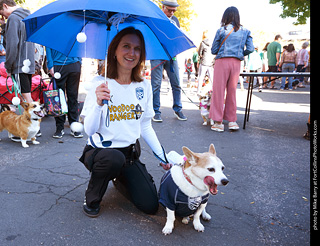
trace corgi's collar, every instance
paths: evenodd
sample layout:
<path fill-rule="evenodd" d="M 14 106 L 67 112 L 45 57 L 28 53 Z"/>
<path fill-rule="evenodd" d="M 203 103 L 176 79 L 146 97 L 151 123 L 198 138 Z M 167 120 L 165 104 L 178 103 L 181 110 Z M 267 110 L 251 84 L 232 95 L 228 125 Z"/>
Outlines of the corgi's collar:
<path fill-rule="evenodd" d="M 202 104 L 201 101 L 199 106 L 204 108 L 207 109 L 208 105 L 206 104 Z"/>
<path fill-rule="evenodd" d="M 185 170 L 185 164 L 187 160 L 187 158 L 185 157 L 183 157 L 184 163 L 182 166 L 182 171 L 184 176 L 188 182 L 192 185 L 193 185 L 193 184 L 189 176 L 185 173 L 184 168 Z"/>

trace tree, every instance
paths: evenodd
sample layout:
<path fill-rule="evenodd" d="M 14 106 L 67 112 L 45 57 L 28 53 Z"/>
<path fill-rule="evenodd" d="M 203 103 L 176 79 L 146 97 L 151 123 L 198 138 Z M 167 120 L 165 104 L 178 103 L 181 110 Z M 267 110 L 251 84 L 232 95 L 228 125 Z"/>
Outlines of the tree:
<path fill-rule="evenodd" d="M 306 24 L 306 20 L 310 17 L 310 0 L 269 0 L 269 4 L 281 3 L 283 9 L 283 13 L 279 16 L 282 18 L 292 17 L 297 18 L 297 21 L 293 23 L 295 25 Z"/>
<path fill-rule="evenodd" d="M 179 7 L 178 7 L 176 12 L 175 15 L 179 20 L 181 28 L 188 32 L 189 30 L 190 32 L 190 25 L 193 16 L 196 16 L 196 14 L 193 7 L 193 1 L 191 0 L 177 0 Z M 151 0 L 154 2 L 161 8 L 162 8 L 162 4 L 161 1 L 163 0 Z"/>
<path fill-rule="evenodd" d="M 24 1 L 26 0 L 15 0 L 16 3 L 20 5 L 26 2 Z"/>

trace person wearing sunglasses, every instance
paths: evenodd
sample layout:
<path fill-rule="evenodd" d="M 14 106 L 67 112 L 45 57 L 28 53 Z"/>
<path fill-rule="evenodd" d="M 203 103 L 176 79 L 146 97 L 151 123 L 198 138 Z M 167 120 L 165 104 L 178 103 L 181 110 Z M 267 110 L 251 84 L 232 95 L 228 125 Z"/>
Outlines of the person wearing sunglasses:
<path fill-rule="evenodd" d="M 152 120 L 156 122 L 162 122 L 160 107 L 160 91 L 163 75 L 163 70 L 165 69 L 169 78 L 172 90 L 173 100 L 173 106 L 174 114 L 179 120 L 186 121 L 187 117 L 182 113 L 181 90 L 180 83 L 179 68 L 176 56 L 169 61 L 163 60 L 151 60 L 151 81 L 153 93 L 153 107 L 155 114 Z M 162 10 L 170 20 L 173 24 L 180 28 L 180 24 L 177 17 L 173 16 L 179 6 L 176 0 L 168 0 L 166 1 L 161 1 L 162 5 Z"/>

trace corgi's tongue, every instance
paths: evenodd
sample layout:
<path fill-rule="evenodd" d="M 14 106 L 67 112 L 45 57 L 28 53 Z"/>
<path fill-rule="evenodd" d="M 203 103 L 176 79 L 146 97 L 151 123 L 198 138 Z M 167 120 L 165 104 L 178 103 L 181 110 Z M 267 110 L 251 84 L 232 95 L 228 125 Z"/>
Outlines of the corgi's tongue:
<path fill-rule="evenodd" d="M 42 118 L 43 116 L 44 118 L 44 114 L 42 110 L 38 111 L 34 111 L 34 115 L 35 114 L 38 116 Z"/>
<path fill-rule="evenodd" d="M 209 190 L 212 195 L 216 195 L 218 191 L 217 188 L 217 184 L 216 186 L 214 178 L 210 176 L 206 176 L 204 179 L 204 183 L 209 187 Z"/>

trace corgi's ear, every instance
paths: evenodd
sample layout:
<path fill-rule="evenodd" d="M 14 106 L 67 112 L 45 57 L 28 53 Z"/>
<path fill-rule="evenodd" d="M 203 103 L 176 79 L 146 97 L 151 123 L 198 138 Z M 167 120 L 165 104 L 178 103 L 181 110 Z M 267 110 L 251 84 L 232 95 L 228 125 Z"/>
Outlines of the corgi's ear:
<path fill-rule="evenodd" d="M 214 146 L 212 143 L 209 147 L 209 153 L 211 153 L 215 155 L 216 155 L 216 151 Z"/>
<path fill-rule="evenodd" d="M 199 158 L 196 153 L 194 153 L 189 149 L 187 147 L 183 146 L 182 148 L 183 152 L 187 158 L 188 162 L 192 165 L 194 165 L 198 162 Z"/>
<path fill-rule="evenodd" d="M 29 103 L 23 101 L 19 104 L 26 110 L 29 106 Z"/>

